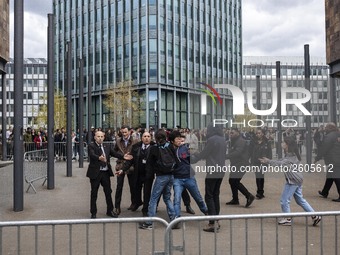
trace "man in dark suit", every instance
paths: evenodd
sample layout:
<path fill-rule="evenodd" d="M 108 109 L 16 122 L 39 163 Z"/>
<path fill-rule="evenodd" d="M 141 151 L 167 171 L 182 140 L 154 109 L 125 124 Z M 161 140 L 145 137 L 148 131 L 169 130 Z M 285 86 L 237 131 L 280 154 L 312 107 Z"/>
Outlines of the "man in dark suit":
<path fill-rule="evenodd" d="M 131 160 L 133 156 L 127 155 L 123 155 L 122 153 L 116 152 L 108 145 L 104 145 L 103 142 L 105 135 L 103 131 L 97 131 L 94 136 L 95 142 L 90 144 L 88 147 L 88 153 L 90 160 L 88 170 L 86 176 L 90 178 L 91 188 L 91 197 L 90 206 L 91 218 L 96 218 L 97 208 L 96 204 L 98 193 L 99 186 L 102 185 L 104 190 L 106 201 L 107 207 L 107 211 L 106 215 L 114 218 L 118 217 L 113 211 L 114 208 L 111 194 L 112 192 L 110 178 L 113 174 L 112 168 L 110 164 L 110 156 L 117 157 L 117 158 Z"/>
<path fill-rule="evenodd" d="M 147 216 L 148 211 L 148 207 L 150 199 L 152 186 L 154 177 L 153 175 L 149 176 L 146 173 L 146 162 L 148 158 L 150 149 L 155 143 L 151 139 L 151 134 L 145 131 L 142 135 L 142 141 L 137 143 L 132 146 L 131 155 L 133 156 L 133 160 L 125 161 L 124 165 L 120 170 L 116 172 L 117 176 L 125 172 L 133 165 L 136 176 L 134 191 L 135 193 L 133 197 L 135 198 L 134 204 L 131 210 L 136 211 L 143 204 L 142 212 L 143 216 Z M 143 190 L 143 201 L 142 198 L 142 188 Z"/>

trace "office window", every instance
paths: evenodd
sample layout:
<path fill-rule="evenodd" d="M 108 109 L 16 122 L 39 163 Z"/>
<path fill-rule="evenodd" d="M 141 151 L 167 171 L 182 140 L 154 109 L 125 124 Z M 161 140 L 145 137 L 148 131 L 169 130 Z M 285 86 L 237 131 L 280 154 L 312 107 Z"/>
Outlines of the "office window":
<path fill-rule="evenodd" d="M 132 51 L 133 55 L 133 56 L 137 56 L 138 52 L 138 43 L 137 42 L 133 42 L 133 51 L 132 49 L 133 53 Z"/>
<path fill-rule="evenodd" d="M 155 15 L 149 15 L 149 30 L 156 30 L 157 28 L 157 16 Z"/>
<path fill-rule="evenodd" d="M 150 68 L 149 66 L 150 70 L 149 68 L 149 74 L 150 78 L 156 78 L 157 76 L 157 63 L 150 63 Z"/>
<path fill-rule="evenodd" d="M 146 54 L 146 40 L 142 40 L 140 43 L 140 55 L 142 55 Z"/>
<path fill-rule="evenodd" d="M 149 39 L 149 52 L 152 53 L 157 53 L 157 39 Z"/>
<path fill-rule="evenodd" d="M 146 29 L 146 16 L 142 16 L 141 18 L 140 25 L 140 29 L 141 31 L 145 31 Z"/>
<path fill-rule="evenodd" d="M 124 57 L 127 58 L 130 56 L 130 46 L 128 42 L 126 45 L 125 43 L 124 50 Z"/>
<path fill-rule="evenodd" d="M 130 1 L 124 1 L 125 7 L 125 12 L 129 12 L 130 10 Z"/>
<path fill-rule="evenodd" d="M 122 1 L 118 1 L 117 4 L 117 15 L 121 15 L 122 13 Z"/>
<path fill-rule="evenodd" d="M 124 34 L 125 36 L 129 35 L 129 21 L 125 21 L 124 24 Z"/>
<path fill-rule="evenodd" d="M 138 22 L 137 18 L 134 18 L 132 22 L 132 33 L 136 33 L 138 30 Z"/>
<path fill-rule="evenodd" d="M 149 0 L 149 6 L 154 5 L 156 5 L 156 0 Z"/>

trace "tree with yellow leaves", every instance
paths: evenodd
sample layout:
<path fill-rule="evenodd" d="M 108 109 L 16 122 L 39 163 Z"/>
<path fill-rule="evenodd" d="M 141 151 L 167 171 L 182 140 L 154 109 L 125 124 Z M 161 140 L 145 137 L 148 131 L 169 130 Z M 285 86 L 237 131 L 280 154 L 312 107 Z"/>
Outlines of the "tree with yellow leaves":
<path fill-rule="evenodd" d="M 126 80 L 128 81 L 123 81 L 116 84 L 111 84 L 108 89 L 104 93 L 105 97 L 103 99 L 103 103 L 108 111 L 108 116 L 106 120 L 107 124 L 111 127 L 119 127 L 125 124 L 134 127 L 139 125 L 139 118 L 141 110 L 141 98 L 137 89 L 133 85 L 133 80 Z"/>

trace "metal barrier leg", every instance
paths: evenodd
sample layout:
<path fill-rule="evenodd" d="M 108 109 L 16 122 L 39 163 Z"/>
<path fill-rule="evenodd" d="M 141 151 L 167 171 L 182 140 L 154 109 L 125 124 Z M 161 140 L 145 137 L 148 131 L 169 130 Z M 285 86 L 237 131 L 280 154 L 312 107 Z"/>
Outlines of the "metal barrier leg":
<path fill-rule="evenodd" d="M 32 188 L 36 194 L 37 192 L 34 186 L 33 187 L 33 182 L 28 182 L 29 186 L 26 191 L 27 194 L 29 190 L 32 186 Z"/>

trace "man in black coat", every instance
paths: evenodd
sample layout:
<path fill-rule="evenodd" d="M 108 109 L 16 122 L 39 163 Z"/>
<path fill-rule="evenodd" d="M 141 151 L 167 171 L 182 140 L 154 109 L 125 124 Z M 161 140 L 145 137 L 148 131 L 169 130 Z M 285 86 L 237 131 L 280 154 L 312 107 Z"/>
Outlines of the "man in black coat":
<path fill-rule="evenodd" d="M 205 184 L 205 202 L 207 206 L 208 210 L 208 215 L 219 215 L 220 211 L 220 188 L 225 172 L 216 170 L 215 169 L 217 166 L 221 168 L 225 166 L 226 144 L 224 139 L 223 132 L 222 128 L 217 126 L 209 125 L 207 128 L 207 141 L 202 151 L 191 156 L 190 159 L 190 163 L 193 164 L 202 159 L 205 159 L 205 164 L 198 166 L 202 168 L 206 173 Z M 203 228 L 204 231 L 209 232 L 214 232 L 219 231 L 220 227 L 219 223 L 212 220 L 210 220 L 207 226 Z"/>
<path fill-rule="evenodd" d="M 151 134 L 148 132 L 144 132 L 142 135 L 142 141 L 139 142 L 133 145 L 131 150 L 131 154 L 133 157 L 133 159 L 129 161 L 125 161 L 122 169 L 116 172 L 118 175 L 122 173 L 127 171 L 133 164 L 134 168 L 134 171 L 136 175 L 136 180 L 134 190 L 134 199 L 135 197 L 134 206 L 130 209 L 135 212 L 143 204 L 142 212 L 143 216 L 147 216 L 152 186 L 154 177 L 153 176 L 147 176 L 146 171 L 146 162 L 148 158 L 151 146 L 155 144 L 151 139 Z M 143 190 L 143 201 L 142 198 L 142 188 Z"/>
<path fill-rule="evenodd" d="M 88 153 L 90 160 L 86 176 L 90 178 L 91 188 L 91 197 L 90 206 L 91 218 L 96 218 L 97 208 L 96 204 L 98 193 L 99 186 L 102 185 L 104 190 L 106 201 L 107 207 L 107 211 L 106 215 L 112 217 L 118 217 L 113 211 L 113 203 L 111 194 L 112 192 L 110 178 L 113 174 L 112 168 L 110 164 L 110 156 L 116 157 L 122 159 L 132 159 L 132 156 L 128 155 L 124 155 L 120 153 L 116 152 L 108 145 L 104 145 L 103 142 L 105 134 L 101 131 L 97 131 L 94 136 L 95 142 L 90 144 L 88 147 Z"/>
<path fill-rule="evenodd" d="M 318 150 L 317 155 L 315 159 L 315 163 L 323 158 L 326 166 L 328 167 L 327 171 L 326 180 L 323 189 L 319 193 L 322 197 L 327 198 L 328 194 L 333 182 L 335 182 L 337 189 L 338 194 L 339 198 L 331 200 L 335 202 L 340 202 L 340 135 L 339 131 L 334 123 L 328 123 L 325 128 L 326 135 Z"/>
<path fill-rule="evenodd" d="M 249 207 L 251 205 L 255 198 L 247 189 L 241 182 L 242 177 L 246 173 L 241 171 L 241 167 L 245 167 L 245 166 L 249 165 L 249 158 L 248 147 L 245 140 L 241 137 L 239 129 L 232 127 L 230 133 L 230 138 L 231 142 L 230 145 L 229 152 L 226 157 L 226 158 L 230 160 L 230 166 L 236 170 L 230 172 L 229 179 L 229 183 L 231 188 L 232 194 L 232 200 L 226 203 L 228 205 L 238 205 L 239 203 L 238 194 L 239 190 L 246 198 L 246 203 L 245 207 Z"/>

